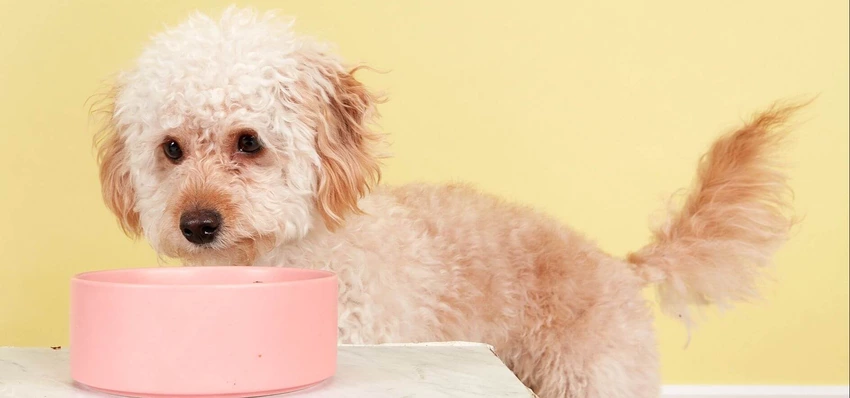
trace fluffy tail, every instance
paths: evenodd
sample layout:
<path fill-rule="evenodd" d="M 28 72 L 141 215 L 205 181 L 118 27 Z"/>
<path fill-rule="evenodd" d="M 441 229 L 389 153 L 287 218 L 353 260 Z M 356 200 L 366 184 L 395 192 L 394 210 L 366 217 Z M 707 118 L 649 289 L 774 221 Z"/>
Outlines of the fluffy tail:
<path fill-rule="evenodd" d="M 695 185 L 688 194 L 682 208 L 669 213 L 663 224 L 653 230 L 654 239 L 651 244 L 628 256 L 628 261 L 633 264 L 646 281 L 657 285 L 661 307 L 665 313 L 676 316 L 690 324 L 689 305 L 725 305 L 755 297 L 761 268 L 770 263 L 772 257 L 788 237 L 794 219 L 789 214 L 792 193 L 786 182 L 787 178 L 777 163 L 778 151 L 785 135 L 782 129 L 791 114 L 804 105 L 776 106 L 758 115 L 739 129 L 717 140 L 701 160 Z"/>

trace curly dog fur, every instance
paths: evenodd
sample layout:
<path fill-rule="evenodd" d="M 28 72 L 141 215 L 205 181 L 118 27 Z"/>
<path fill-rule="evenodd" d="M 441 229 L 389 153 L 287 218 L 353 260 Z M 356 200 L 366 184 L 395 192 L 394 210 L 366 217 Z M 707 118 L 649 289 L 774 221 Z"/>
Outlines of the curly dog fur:
<path fill-rule="evenodd" d="M 155 36 L 132 69 L 122 73 L 98 107 L 106 123 L 97 138 L 104 200 L 129 236 L 144 236 L 160 255 L 181 259 L 188 265 L 243 265 L 323 268 L 340 276 L 339 341 L 365 343 L 461 340 L 488 342 L 520 379 L 542 397 L 650 398 L 659 394 L 659 372 L 651 309 L 640 293 L 647 285 L 657 285 L 663 309 L 687 321 L 690 306 L 731 303 L 755 296 L 759 273 L 786 239 L 791 225 L 786 178 L 774 160 L 784 135 L 782 125 L 797 106 L 773 107 L 717 140 L 700 162 L 697 179 L 680 208 L 671 211 L 649 245 L 623 259 L 610 256 L 576 232 L 545 215 L 459 185 L 379 187 L 382 135 L 372 128 L 377 99 L 325 45 L 294 33 L 289 22 L 247 9 L 230 8 L 218 20 L 199 14 Z M 181 215 L 197 209 L 213 210 L 222 216 L 214 240 L 203 245 L 188 241 L 180 231 Z M 248 134 L 263 145 L 255 152 L 240 150 L 239 141 Z M 166 157 L 163 145 L 179 145 L 180 158 Z"/>

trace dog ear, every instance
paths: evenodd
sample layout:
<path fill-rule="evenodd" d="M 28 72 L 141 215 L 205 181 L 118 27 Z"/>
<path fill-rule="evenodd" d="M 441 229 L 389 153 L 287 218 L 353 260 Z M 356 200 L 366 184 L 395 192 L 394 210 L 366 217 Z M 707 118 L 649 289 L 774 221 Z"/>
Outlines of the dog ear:
<path fill-rule="evenodd" d="M 127 162 L 126 144 L 123 138 L 119 135 L 113 119 L 114 109 L 114 89 L 92 106 L 92 114 L 104 118 L 101 129 L 95 136 L 94 144 L 97 149 L 100 169 L 99 173 L 103 198 L 107 207 L 117 218 L 124 233 L 130 237 L 137 238 L 141 233 L 139 214 L 135 209 L 135 192 L 131 181 L 130 172 Z"/>
<path fill-rule="evenodd" d="M 334 91 L 329 92 L 320 116 L 316 141 L 316 147 L 321 161 L 318 173 L 318 191 L 317 200 L 318 208 L 327 227 L 333 231 L 342 224 L 346 215 L 350 213 L 363 214 L 357 203 L 364 196 L 379 182 L 381 175 L 379 158 L 375 153 L 375 147 L 382 139 L 381 135 L 370 130 L 368 125 L 376 114 L 375 106 L 380 100 L 367 90 L 365 86 L 354 78 L 355 68 L 349 72 L 325 73 Z"/>

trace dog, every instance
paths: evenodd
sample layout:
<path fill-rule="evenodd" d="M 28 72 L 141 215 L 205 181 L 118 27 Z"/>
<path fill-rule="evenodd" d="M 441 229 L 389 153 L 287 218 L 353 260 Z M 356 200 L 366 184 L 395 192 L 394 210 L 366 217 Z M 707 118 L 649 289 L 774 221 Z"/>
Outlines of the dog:
<path fill-rule="evenodd" d="M 179 259 L 188 266 L 222 265 L 304 267 L 334 271 L 339 277 L 339 340 L 342 344 L 465 340 L 489 343 L 518 378 L 541 397 L 634 398 L 659 396 L 659 365 L 651 305 L 641 294 L 646 286 L 656 286 L 663 311 L 688 323 L 693 306 L 725 305 L 755 297 L 760 274 L 788 237 L 793 222 L 787 178 L 777 160 L 790 115 L 801 105 L 775 105 L 717 139 L 700 160 L 696 180 L 681 206 L 669 212 L 664 222 L 652 230 L 653 241 L 622 259 L 607 254 L 583 236 L 546 215 L 459 184 L 445 185 L 414 184 L 395 187 L 379 185 L 385 137 L 373 127 L 381 98 L 364 86 L 326 44 L 294 33 L 289 21 L 250 9 L 229 8 L 218 19 L 198 13 L 154 36 L 133 67 L 121 73 L 92 111 L 104 122 L 96 137 L 103 199 L 129 237 L 144 237 L 161 256 Z"/>

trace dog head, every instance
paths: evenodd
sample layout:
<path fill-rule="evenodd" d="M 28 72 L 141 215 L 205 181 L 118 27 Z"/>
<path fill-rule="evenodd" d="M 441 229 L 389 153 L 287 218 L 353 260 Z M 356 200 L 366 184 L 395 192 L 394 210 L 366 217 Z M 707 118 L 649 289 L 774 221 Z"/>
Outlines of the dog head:
<path fill-rule="evenodd" d="M 324 45 L 294 34 L 288 22 L 249 10 L 228 9 L 218 21 L 198 13 L 179 25 L 155 36 L 131 70 L 121 73 L 107 96 L 96 107 L 105 117 L 104 129 L 97 135 L 102 191 L 106 203 L 129 236 L 143 235 L 159 253 L 196 263 L 250 264 L 255 256 L 268 248 L 303 237 L 315 228 L 338 228 L 348 214 L 359 212 L 358 201 L 380 178 L 379 160 L 374 151 L 383 138 L 369 128 L 378 101 Z"/>

